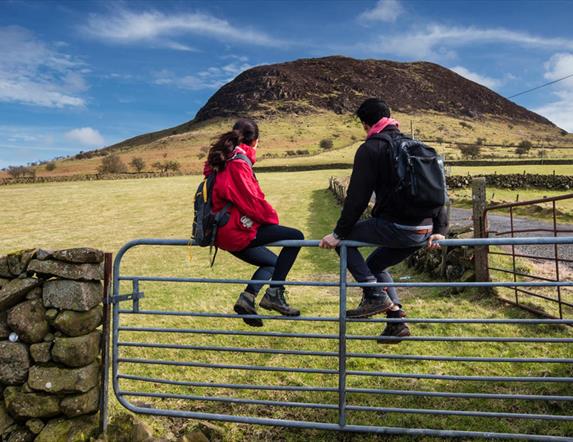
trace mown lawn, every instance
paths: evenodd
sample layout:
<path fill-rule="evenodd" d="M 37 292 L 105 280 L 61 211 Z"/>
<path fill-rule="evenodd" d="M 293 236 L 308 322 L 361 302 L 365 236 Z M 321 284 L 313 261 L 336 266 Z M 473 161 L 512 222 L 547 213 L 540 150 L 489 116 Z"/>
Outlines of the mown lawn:
<path fill-rule="evenodd" d="M 0 202 L 3 209 L 0 254 L 31 246 L 58 248 L 86 245 L 114 252 L 129 239 L 148 237 L 187 238 L 190 232 L 193 194 L 199 177 L 182 177 L 146 180 L 68 183 L 0 188 Z M 475 376 L 573 376 L 572 364 L 446 361 L 419 361 L 408 356 L 572 358 L 571 344 L 408 341 L 396 346 L 380 346 L 371 340 L 348 340 L 348 352 L 382 355 L 378 357 L 350 357 L 347 362 L 348 370 Z M 258 174 L 261 185 L 281 215 L 281 222 L 302 229 L 308 238 L 317 238 L 331 230 L 340 210 L 326 189 L 329 175 L 342 175 L 341 171 Z M 214 268 L 209 270 L 207 250 L 193 248 L 191 261 L 187 247 L 137 247 L 127 254 L 121 272 L 132 275 L 236 277 L 248 278 L 253 270 L 222 251 Z M 384 426 L 532 433 L 573 436 L 572 422 L 350 411 L 348 423 Z M 337 387 L 336 375 L 199 368 L 179 368 L 161 365 L 121 363 L 120 373 L 156 378 L 219 383 Z M 530 318 L 524 311 L 504 306 L 494 298 L 469 291 L 459 294 L 437 289 L 405 289 L 401 291 L 410 318 Z M 368 395 L 353 393 L 348 396 L 348 404 L 395 408 L 440 409 L 572 415 L 571 402 L 479 399 L 449 399 L 392 394 Z M 453 392 L 573 395 L 569 383 L 485 382 L 363 376 L 348 376 L 348 386 L 359 388 Z M 141 309 L 231 313 L 240 286 L 160 283 L 142 283 Z M 337 357 L 135 348 L 121 347 L 121 357 L 299 368 L 337 369 Z M 121 332 L 120 341 L 263 349 L 337 352 L 335 340 L 172 333 Z M 326 334 L 337 334 L 335 323 L 267 320 L 264 329 L 251 329 L 240 320 L 146 315 L 122 315 L 121 325 L 128 326 Z M 336 422 L 336 411 L 178 400 L 161 401 L 134 397 L 129 399 L 143 406 L 150 405 L 188 410 L 261 416 L 283 419 Z M 442 336 L 573 337 L 572 329 L 560 326 L 411 324 L 414 336 Z M 337 404 L 336 393 L 230 391 L 224 387 L 204 388 L 122 380 L 122 389 L 185 394 Z M 286 440 L 332 440 L 334 433 L 234 424 L 217 424 L 224 429 L 224 441 Z M 336 288 L 292 287 L 289 300 L 307 316 L 335 317 L 338 311 L 338 297 Z M 334 253 L 315 249 L 303 250 L 292 273 L 292 279 L 337 281 L 338 260 Z M 146 417 L 158 433 L 179 435 L 192 421 Z M 348 335 L 377 336 L 384 324 L 348 323 Z M 372 435 L 339 435 L 340 440 L 383 440 Z M 395 274 L 412 276 L 411 282 L 425 279 L 400 266 Z M 357 304 L 360 294 L 355 288 L 349 292 L 349 305 Z M 111 410 L 112 415 L 123 410 L 114 400 Z M 406 359 L 386 359 L 393 355 L 402 355 Z"/>

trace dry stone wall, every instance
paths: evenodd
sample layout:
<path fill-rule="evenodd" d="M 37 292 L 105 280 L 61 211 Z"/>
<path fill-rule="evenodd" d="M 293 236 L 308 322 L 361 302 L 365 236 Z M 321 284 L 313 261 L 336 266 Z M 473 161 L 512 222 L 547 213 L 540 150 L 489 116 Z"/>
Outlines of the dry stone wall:
<path fill-rule="evenodd" d="M 97 414 L 99 407 L 101 369 L 100 361 L 101 334 L 98 328 L 103 320 L 103 305 L 104 253 L 87 247 L 55 251 L 36 249 L 22 251 L 0 257 L 0 440 L 10 442 L 55 442 L 84 441 L 97 434 L 98 426 Z"/>

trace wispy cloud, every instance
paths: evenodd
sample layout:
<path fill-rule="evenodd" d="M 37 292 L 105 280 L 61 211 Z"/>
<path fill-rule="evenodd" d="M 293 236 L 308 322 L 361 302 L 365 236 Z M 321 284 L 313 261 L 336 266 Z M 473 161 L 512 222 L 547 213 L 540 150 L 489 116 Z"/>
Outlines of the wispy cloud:
<path fill-rule="evenodd" d="M 565 129 L 569 132 L 573 132 L 573 78 L 568 78 L 552 86 L 554 92 L 555 100 L 534 110 L 545 116 L 559 126 Z M 557 80 L 573 73 L 573 53 L 557 53 L 550 58 L 545 64 L 546 71 L 544 75 L 547 80 Z"/>
<path fill-rule="evenodd" d="M 379 0 L 373 9 L 364 11 L 358 16 L 359 21 L 366 22 L 395 22 L 398 17 L 404 12 L 404 9 L 398 0 Z"/>
<path fill-rule="evenodd" d="M 504 82 L 503 80 L 497 79 L 483 75 L 473 72 L 462 66 L 456 66 L 449 69 L 468 79 L 491 89 L 494 89 L 502 85 Z"/>
<path fill-rule="evenodd" d="M 427 60 L 434 59 L 448 59 L 456 56 L 455 49 L 472 45 L 493 44 L 491 43 L 517 45 L 525 47 L 545 49 L 573 50 L 573 40 L 562 38 L 548 38 L 527 33 L 514 31 L 502 28 L 452 27 L 434 24 L 428 26 L 423 30 L 415 32 L 403 32 L 399 34 L 380 37 L 377 41 L 361 45 L 361 49 L 376 53 L 382 53 Z"/>
<path fill-rule="evenodd" d="M 70 130 L 65 134 L 65 138 L 71 141 L 76 142 L 82 146 L 100 146 L 104 144 L 104 139 L 102 135 L 96 130 L 90 127 L 83 127 Z"/>
<path fill-rule="evenodd" d="M 159 47 L 177 50 L 192 51 L 197 49 L 181 40 L 187 35 L 193 35 L 201 37 L 210 37 L 228 43 L 242 43 L 263 46 L 273 47 L 285 45 L 285 42 L 276 39 L 266 34 L 243 25 L 233 25 L 226 20 L 204 13 L 195 12 L 170 14 L 155 10 L 139 11 L 132 11 L 123 7 L 114 7 L 105 15 L 92 14 L 85 25 L 81 28 L 85 34 L 97 39 L 111 43 L 128 44 L 146 44 L 152 47 Z"/>
<path fill-rule="evenodd" d="M 57 46 L 62 45 L 51 45 L 38 40 L 33 33 L 23 28 L 15 26 L 0 27 L 0 84 L 0 102 L 13 102 L 48 107 L 80 107 L 85 105 L 85 101 L 79 94 L 88 88 L 83 77 L 85 66 L 78 60 L 60 51 Z"/>
<path fill-rule="evenodd" d="M 154 78 L 153 83 L 160 85 L 167 85 L 176 87 L 181 89 L 192 90 L 216 89 L 234 78 L 240 73 L 252 67 L 243 57 L 237 62 L 229 63 L 220 67 L 211 67 L 190 75 L 178 76 L 168 70 L 162 70 L 154 73 Z"/>

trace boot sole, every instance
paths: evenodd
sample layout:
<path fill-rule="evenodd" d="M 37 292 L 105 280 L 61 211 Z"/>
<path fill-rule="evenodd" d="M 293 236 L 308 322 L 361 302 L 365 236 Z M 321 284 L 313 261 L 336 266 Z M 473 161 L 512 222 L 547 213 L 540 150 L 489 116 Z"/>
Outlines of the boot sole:
<path fill-rule="evenodd" d="M 266 310 L 273 311 L 277 312 L 284 316 L 286 316 L 295 317 L 300 316 L 300 312 L 293 313 L 291 312 L 285 312 L 268 305 L 265 304 L 264 305 L 263 302 L 259 303 L 259 306 Z"/>
<path fill-rule="evenodd" d="M 393 303 L 391 303 L 387 306 L 381 306 L 378 308 L 374 310 L 358 314 L 352 314 L 346 313 L 347 318 L 358 318 L 356 319 L 368 318 L 375 315 L 384 313 L 391 309 L 393 305 Z"/>
<path fill-rule="evenodd" d="M 234 310 L 237 314 L 242 316 L 245 315 L 255 315 L 258 313 L 255 311 L 251 311 L 238 304 L 235 304 L 234 309 Z M 244 322 L 248 325 L 252 327 L 261 327 L 264 325 L 262 320 L 257 318 L 242 318 Z"/>
<path fill-rule="evenodd" d="M 386 339 L 389 337 L 383 336 L 385 337 L 380 336 L 377 340 L 377 344 L 388 345 L 398 344 L 403 341 L 400 339 Z M 399 338 L 403 338 L 411 336 L 411 332 L 406 332 L 408 333 L 403 333 L 397 336 L 392 336 L 390 337 Z"/>

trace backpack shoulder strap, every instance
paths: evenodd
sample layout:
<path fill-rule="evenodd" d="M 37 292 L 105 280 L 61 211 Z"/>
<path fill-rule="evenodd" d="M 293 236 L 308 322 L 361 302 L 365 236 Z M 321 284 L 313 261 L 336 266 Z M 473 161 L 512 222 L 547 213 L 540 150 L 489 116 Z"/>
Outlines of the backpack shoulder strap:
<path fill-rule="evenodd" d="M 233 157 L 229 159 L 229 161 L 240 160 L 241 160 L 249 165 L 250 169 L 251 168 L 253 167 L 253 163 L 251 161 L 245 154 L 238 153 L 233 156 Z"/>

